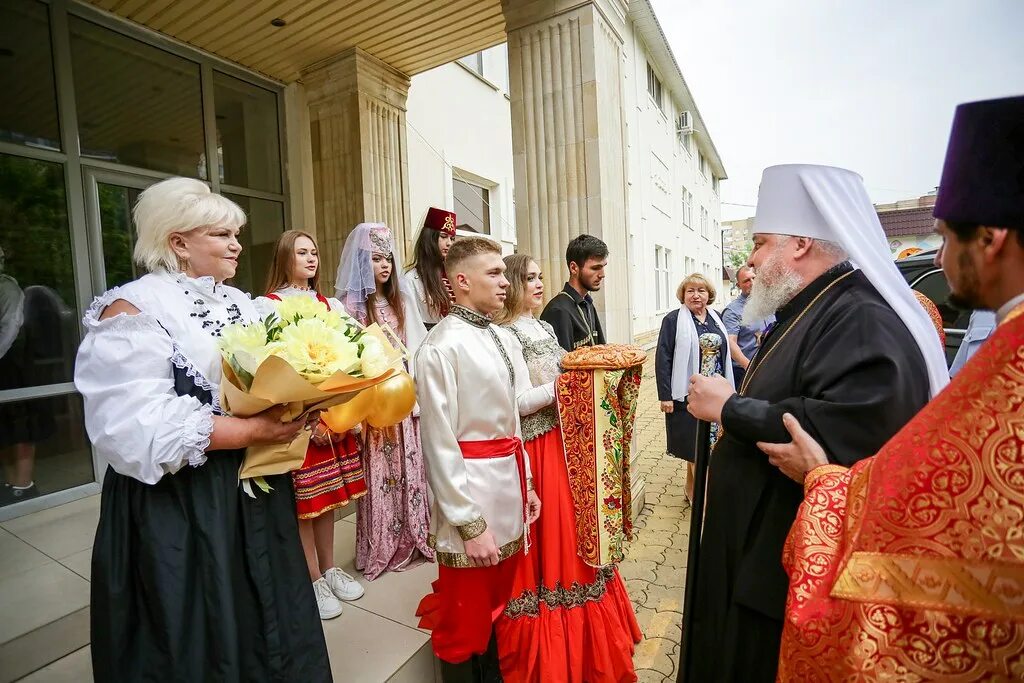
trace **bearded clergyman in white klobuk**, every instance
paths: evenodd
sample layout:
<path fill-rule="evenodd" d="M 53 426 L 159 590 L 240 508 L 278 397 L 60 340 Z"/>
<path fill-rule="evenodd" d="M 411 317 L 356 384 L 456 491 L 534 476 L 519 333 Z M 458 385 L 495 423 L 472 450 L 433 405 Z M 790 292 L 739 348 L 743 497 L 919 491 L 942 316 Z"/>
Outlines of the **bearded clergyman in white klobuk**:
<path fill-rule="evenodd" d="M 859 174 L 827 166 L 783 165 L 764 170 L 753 231 L 754 248 L 749 260 L 757 276 L 742 317 L 749 322 L 776 316 L 737 391 L 723 378 L 692 377 L 687 408 L 700 419 L 721 423 L 724 433 L 712 452 L 695 610 L 693 652 L 687 681 L 775 681 L 788 582 L 782 563 L 782 548 L 803 497 L 802 486 L 771 464 L 756 442 L 789 442 L 782 415 L 790 412 L 823 447 L 835 463 L 847 466 L 877 450 L 949 381 L 944 356 L 935 328 L 892 261 L 888 244 Z"/>

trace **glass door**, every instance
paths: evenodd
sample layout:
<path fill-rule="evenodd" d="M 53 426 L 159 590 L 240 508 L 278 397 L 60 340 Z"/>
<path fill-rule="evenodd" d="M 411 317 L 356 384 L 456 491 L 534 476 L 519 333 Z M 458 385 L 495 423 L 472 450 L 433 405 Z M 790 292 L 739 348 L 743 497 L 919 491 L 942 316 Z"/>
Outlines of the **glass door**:
<path fill-rule="evenodd" d="M 103 292 L 112 287 L 122 285 L 142 275 L 145 271 L 134 264 L 133 255 L 135 236 L 132 219 L 132 210 L 141 191 L 161 178 L 106 170 L 86 169 L 84 175 L 87 223 L 91 255 L 93 286 L 97 293 Z"/>
<path fill-rule="evenodd" d="M 38 507 L 38 499 L 47 495 L 54 502 L 82 495 L 65 493 L 91 484 L 98 490 L 91 452 L 84 428 L 81 397 L 73 389 L 73 364 L 80 338 L 72 228 L 68 218 L 64 169 L 59 162 L 0 153 L 0 463 L 3 469 L 0 484 L 0 520 Z"/>
<path fill-rule="evenodd" d="M 135 231 L 132 219 L 132 210 L 139 195 L 148 186 L 159 181 L 162 177 L 95 169 L 85 169 L 85 197 L 93 273 L 93 285 L 97 293 L 133 280 L 145 273 L 144 269 L 134 263 L 132 256 L 135 243 Z M 277 239 L 285 228 L 284 205 L 280 202 L 226 192 L 222 193 L 241 207 L 247 216 L 247 223 L 241 232 L 239 239 L 243 247 L 236 276 L 227 283 L 255 296 L 263 294 L 263 286 L 273 258 L 273 249 Z"/>

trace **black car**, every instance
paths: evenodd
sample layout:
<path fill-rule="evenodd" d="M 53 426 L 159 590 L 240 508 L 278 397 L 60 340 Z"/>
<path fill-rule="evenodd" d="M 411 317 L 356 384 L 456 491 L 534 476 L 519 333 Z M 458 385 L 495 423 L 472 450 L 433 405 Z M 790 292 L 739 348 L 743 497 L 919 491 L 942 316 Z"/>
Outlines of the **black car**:
<path fill-rule="evenodd" d="M 896 265 L 910 286 L 924 295 L 936 304 L 940 312 L 945 330 L 946 344 L 947 366 L 951 363 L 964 338 L 971 312 L 958 310 L 948 302 L 950 291 L 947 279 L 941 269 L 933 265 L 937 250 L 930 250 L 897 260 Z"/>

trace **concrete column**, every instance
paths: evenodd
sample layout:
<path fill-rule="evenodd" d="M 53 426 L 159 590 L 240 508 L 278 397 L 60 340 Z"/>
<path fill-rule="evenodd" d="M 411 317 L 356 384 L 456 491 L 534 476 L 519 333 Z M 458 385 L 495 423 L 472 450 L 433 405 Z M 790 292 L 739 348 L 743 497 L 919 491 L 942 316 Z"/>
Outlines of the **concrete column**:
<path fill-rule="evenodd" d="M 556 295 L 568 273 L 563 256 L 569 240 L 585 232 L 605 240 L 610 250 L 607 276 L 602 292 L 594 298 L 602 313 L 609 342 L 631 343 L 632 326 L 630 305 L 625 148 L 626 139 L 623 90 L 624 38 L 628 0 L 502 0 L 508 39 L 518 252 L 531 254 L 547 275 L 546 297 Z M 637 442 L 633 439 L 632 466 L 633 517 L 637 516 L 645 502 L 645 485 Z"/>
<path fill-rule="evenodd" d="M 623 104 L 623 40 L 627 7 L 627 0 L 502 0 L 508 35 L 513 151 L 519 252 L 533 255 L 547 276 L 547 296 L 556 294 L 567 275 L 564 256 L 568 241 L 586 232 L 604 240 L 611 251 L 604 290 L 595 297 L 610 342 L 631 342 L 626 218 L 625 139 Z"/>
<path fill-rule="evenodd" d="M 331 290 L 344 239 L 359 222 L 385 222 L 395 234 L 396 249 L 404 256 L 409 239 L 409 193 L 406 127 L 406 103 L 410 81 L 408 76 L 357 48 L 352 48 L 303 72 L 309 116 L 316 231 L 321 251 L 322 273 Z"/>

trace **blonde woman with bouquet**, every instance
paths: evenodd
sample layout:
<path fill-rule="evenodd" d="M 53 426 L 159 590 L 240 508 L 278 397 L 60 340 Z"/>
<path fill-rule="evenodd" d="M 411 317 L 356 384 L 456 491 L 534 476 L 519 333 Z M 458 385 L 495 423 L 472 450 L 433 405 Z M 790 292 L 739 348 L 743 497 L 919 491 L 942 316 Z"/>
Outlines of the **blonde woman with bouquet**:
<path fill-rule="evenodd" d="M 357 600 L 365 591 L 355 579 L 334 564 L 334 510 L 348 504 L 366 493 L 359 443 L 353 434 L 333 433 L 321 419 L 314 426 L 305 461 L 300 468 L 292 473 L 300 536 L 321 619 L 326 620 L 339 616 L 343 610 L 342 601 Z M 290 308 L 305 308 L 303 304 L 310 302 L 329 311 L 345 312 L 338 299 L 328 299 L 320 292 L 318 247 L 312 236 L 302 231 L 288 230 L 278 239 L 264 297 L 256 299 L 256 306 L 264 317 L 281 313 L 286 317 Z"/>
<path fill-rule="evenodd" d="M 363 453 L 368 479 L 368 494 L 358 502 L 356 567 L 371 581 L 387 571 L 401 571 L 434 559 L 434 553 L 428 544 L 429 518 L 426 478 L 420 440 L 418 410 L 395 426 L 378 428 L 365 424 Z M 375 323 L 390 328 L 407 348 L 411 359 L 426 332 L 408 282 L 400 276 L 400 264 L 394 251 L 392 233 L 384 224 L 362 222 L 349 235 L 344 246 L 336 278 L 336 294 L 352 317 L 364 325 Z"/>
<path fill-rule="evenodd" d="M 100 517 L 92 557 L 91 619 L 93 674 L 97 681 L 160 680 L 265 680 L 330 681 L 328 654 L 301 552 L 290 476 L 267 477 L 272 490 L 253 499 L 241 491 L 237 475 L 247 446 L 291 442 L 303 429 L 304 421 L 280 422 L 281 408 L 243 419 L 223 414 L 218 392 L 222 371 L 219 336 L 228 325 L 258 321 L 260 316 L 247 295 L 222 283 L 236 274 L 241 247 L 237 239 L 246 217 L 239 207 L 195 179 L 173 178 L 156 183 L 141 194 L 132 214 L 138 234 L 133 258 L 148 274 L 99 296 L 84 317 L 87 332 L 78 352 L 74 383 L 83 396 L 86 426 L 95 451 L 110 463 L 103 482 Z"/>

